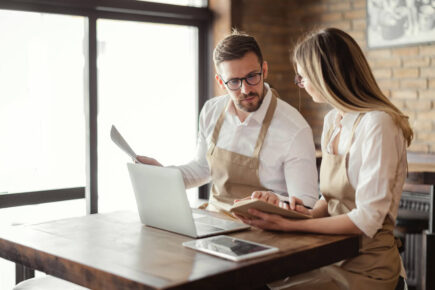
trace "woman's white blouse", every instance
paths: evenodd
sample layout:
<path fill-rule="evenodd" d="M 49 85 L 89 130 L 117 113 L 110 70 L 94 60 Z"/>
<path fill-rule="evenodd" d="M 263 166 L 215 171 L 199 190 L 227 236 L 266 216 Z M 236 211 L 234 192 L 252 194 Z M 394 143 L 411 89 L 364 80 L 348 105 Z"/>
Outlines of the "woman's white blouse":
<path fill-rule="evenodd" d="M 406 143 L 401 130 L 387 113 L 379 111 L 366 112 L 356 129 L 350 150 L 347 170 L 349 181 L 356 193 L 355 199 L 356 207 L 347 214 L 356 226 L 368 236 L 372 237 L 380 229 L 387 214 L 395 221 L 398 211 L 398 207 L 407 170 Z M 338 154 L 343 156 L 347 147 L 353 125 L 360 113 L 345 113 L 341 121 L 341 133 L 338 148 Z M 337 110 L 333 109 L 325 117 L 322 139 L 322 151 L 326 149 L 328 153 L 332 153 L 331 140 L 325 140 L 326 135 L 330 128 L 336 129 Z"/>

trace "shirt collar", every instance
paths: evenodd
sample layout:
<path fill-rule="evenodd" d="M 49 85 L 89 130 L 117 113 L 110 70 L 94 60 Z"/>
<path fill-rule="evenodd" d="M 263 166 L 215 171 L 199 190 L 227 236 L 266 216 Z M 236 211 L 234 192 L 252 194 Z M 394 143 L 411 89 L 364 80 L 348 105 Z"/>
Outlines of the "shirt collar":
<path fill-rule="evenodd" d="M 343 117 L 341 121 L 342 126 L 348 128 L 352 127 L 358 117 L 360 113 L 361 112 L 347 112 L 343 114 Z M 339 113 L 337 109 L 336 115 L 337 114 Z"/>
<path fill-rule="evenodd" d="M 271 101 L 272 96 L 272 92 L 269 85 L 265 82 L 264 84 L 264 88 L 266 91 L 266 93 L 260 108 L 255 111 L 250 113 L 243 123 L 244 124 L 248 124 L 252 120 L 260 124 L 262 123 L 266 114 L 268 108 Z M 234 105 L 232 101 L 230 101 L 227 108 L 227 112 L 236 117 L 236 113 Z"/>

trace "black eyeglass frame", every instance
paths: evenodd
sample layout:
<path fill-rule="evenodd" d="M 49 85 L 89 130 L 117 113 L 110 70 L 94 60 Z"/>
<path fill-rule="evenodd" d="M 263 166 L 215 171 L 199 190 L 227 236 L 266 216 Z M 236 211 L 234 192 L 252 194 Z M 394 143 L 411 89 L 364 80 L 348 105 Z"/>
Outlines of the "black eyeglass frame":
<path fill-rule="evenodd" d="M 260 77 L 257 83 L 251 83 L 247 80 L 250 78 L 263 75 L 262 68 L 262 66 L 261 65 L 260 72 L 254 73 L 251 74 L 246 77 L 240 78 L 233 78 L 225 82 L 226 81 L 223 81 L 226 86 L 229 90 L 235 91 L 239 90 L 242 86 L 244 81 L 250 86 L 254 86 L 260 83 L 260 82 L 262 78 Z M 239 86 L 236 88 L 232 88 L 227 84 L 231 81 L 235 81 L 236 79 L 239 83 Z M 220 75 L 219 75 L 222 80 L 223 80 L 222 76 Z"/>

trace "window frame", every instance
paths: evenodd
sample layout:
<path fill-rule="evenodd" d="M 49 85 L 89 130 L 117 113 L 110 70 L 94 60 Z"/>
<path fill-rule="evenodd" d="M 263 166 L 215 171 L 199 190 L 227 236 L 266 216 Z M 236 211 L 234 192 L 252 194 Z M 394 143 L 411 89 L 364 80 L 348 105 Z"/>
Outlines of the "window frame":
<path fill-rule="evenodd" d="M 144 22 L 193 26 L 198 28 L 198 93 L 197 108 L 198 113 L 206 101 L 212 94 L 211 76 L 212 76 L 211 54 L 212 39 L 211 34 L 212 14 L 208 7 L 201 8 L 159 3 L 146 2 L 133 0 L 1 0 L 0 9 L 82 16 L 87 18 L 87 48 L 85 80 L 85 90 L 86 154 L 86 187 L 66 188 L 49 190 L 7 194 L 0 196 L 2 200 L 7 201 L 4 207 L 19 206 L 33 204 L 86 198 L 86 214 L 98 213 L 98 171 L 97 148 L 98 142 L 97 133 L 98 94 L 97 71 L 97 19 L 126 20 Z M 209 195 L 207 186 L 201 186 L 199 190 L 199 198 L 205 198 Z"/>

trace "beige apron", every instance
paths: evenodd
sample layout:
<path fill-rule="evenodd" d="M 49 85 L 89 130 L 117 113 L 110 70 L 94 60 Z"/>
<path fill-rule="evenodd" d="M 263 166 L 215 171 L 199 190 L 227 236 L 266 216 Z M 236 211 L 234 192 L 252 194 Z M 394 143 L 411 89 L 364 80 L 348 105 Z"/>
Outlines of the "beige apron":
<path fill-rule="evenodd" d="M 252 157 L 247 156 L 223 149 L 216 146 L 217 141 L 225 116 L 225 109 L 221 114 L 215 126 L 211 140 L 211 144 L 207 153 L 207 160 L 211 169 L 212 183 L 211 193 L 207 210 L 227 212 L 232 205 L 235 199 L 241 199 L 251 195 L 253 191 L 268 190 L 261 185 L 259 178 L 259 155 L 268 129 L 271 123 L 277 104 L 277 92 L 272 88 L 272 98 L 262 124 Z"/>
<path fill-rule="evenodd" d="M 394 223 L 388 215 L 384 221 L 382 228 L 371 238 L 364 235 L 360 235 L 360 247 L 358 256 L 344 261 L 293 277 L 289 277 L 286 282 L 279 281 L 270 285 L 274 289 L 320 289 L 324 290 L 335 289 L 349 289 L 354 290 L 365 289 L 377 290 L 387 289 L 391 290 L 395 289 L 401 270 L 402 264 L 393 233 Z M 347 170 L 347 163 L 350 149 L 355 130 L 363 114 L 360 114 L 354 124 L 345 155 L 336 155 L 323 151 L 320 173 L 320 189 L 328 205 L 328 212 L 330 216 L 345 214 L 356 208 L 355 201 L 355 191 L 348 179 Z M 331 138 L 332 128 L 325 137 L 326 143 Z"/>

